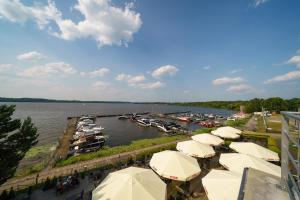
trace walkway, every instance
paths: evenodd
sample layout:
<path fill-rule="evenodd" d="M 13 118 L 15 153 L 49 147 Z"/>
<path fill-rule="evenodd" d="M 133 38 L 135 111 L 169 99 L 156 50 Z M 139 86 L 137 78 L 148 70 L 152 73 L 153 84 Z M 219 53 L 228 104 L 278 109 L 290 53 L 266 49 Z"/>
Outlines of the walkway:
<path fill-rule="evenodd" d="M 0 186 L 0 193 L 4 190 L 9 190 L 12 186 L 16 190 L 22 189 L 35 184 L 37 175 L 39 175 L 38 182 L 39 183 L 44 181 L 48 178 L 46 177 L 50 178 L 62 176 L 66 176 L 72 174 L 76 170 L 79 172 L 85 171 L 101 167 L 110 164 L 116 163 L 120 161 L 124 161 L 137 155 L 141 153 L 153 150 L 171 145 L 184 140 L 180 140 L 167 143 L 152 146 L 141 149 L 110 156 L 106 157 L 103 157 L 91 160 L 79 162 L 77 163 L 61 167 L 58 167 L 43 171 L 38 174 L 38 173 L 33 174 L 28 176 L 9 179 L 7 182 Z"/>

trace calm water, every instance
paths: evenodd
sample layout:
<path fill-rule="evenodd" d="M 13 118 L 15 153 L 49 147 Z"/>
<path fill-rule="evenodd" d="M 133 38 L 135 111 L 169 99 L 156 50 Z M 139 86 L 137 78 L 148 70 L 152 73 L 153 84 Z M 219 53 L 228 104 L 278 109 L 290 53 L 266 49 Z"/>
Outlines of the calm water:
<path fill-rule="evenodd" d="M 90 103 L 86 104 L 78 103 L 7 103 L 10 104 L 16 104 L 16 111 L 14 117 L 20 118 L 24 118 L 29 115 L 33 120 L 38 129 L 39 137 L 39 145 L 56 143 L 58 139 L 62 134 L 66 126 L 68 116 L 79 116 L 85 114 L 89 114 L 93 115 L 100 114 L 115 114 L 139 112 L 145 112 L 147 111 L 157 113 L 181 111 L 190 110 L 195 113 L 209 113 L 218 114 L 226 116 L 232 114 L 232 112 L 227 110 L 195 107 L 186 107 L 166 105 L 148 104 L 113 103 Z M 107 118 L 101 118 L 97 120 L 97 124 L 99 124 L 105 128 L 104 133 L 108 135 L 109 139 L 107 145 L 112 146 L 130 143 L 133 140 L 157 137 L 161 136 L 161 133 L 155 128 L 150 127 L 148 128 L 139 126 L 139 125 L 128 120 L 119 120 L 115 117 L 111 117 Z M 194 129 L 194 126 L 188 128 Z"/>

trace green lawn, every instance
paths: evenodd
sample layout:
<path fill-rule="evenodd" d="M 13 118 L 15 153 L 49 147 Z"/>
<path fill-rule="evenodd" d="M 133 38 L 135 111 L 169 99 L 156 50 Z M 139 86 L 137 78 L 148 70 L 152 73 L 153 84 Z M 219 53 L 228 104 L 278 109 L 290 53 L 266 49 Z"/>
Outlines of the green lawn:
<path fill-rule="evenodd" d="M 42 153 L 45 153 L 46 154 L 50 152 L 55 150 L 55 145 L 51 144 L 53 145 L 44 145 L 32 147 L 25 155 L 25 159 L 28 158 L 32 158 Z"/>

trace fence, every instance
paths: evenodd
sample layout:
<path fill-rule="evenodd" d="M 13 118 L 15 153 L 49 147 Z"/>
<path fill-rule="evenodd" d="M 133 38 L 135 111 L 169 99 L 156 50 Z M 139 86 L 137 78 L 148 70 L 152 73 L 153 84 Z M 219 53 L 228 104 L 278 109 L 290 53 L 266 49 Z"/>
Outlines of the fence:
<path fill-rule="evenodd" d="M 291 199 L 296 200 L 300 199 L 300 161 L 300 112 L 281 112 L 282 116 L 282 131 L 281 154 L 281 181 L 282 187 L 286 189 L 289 193 Z"/>

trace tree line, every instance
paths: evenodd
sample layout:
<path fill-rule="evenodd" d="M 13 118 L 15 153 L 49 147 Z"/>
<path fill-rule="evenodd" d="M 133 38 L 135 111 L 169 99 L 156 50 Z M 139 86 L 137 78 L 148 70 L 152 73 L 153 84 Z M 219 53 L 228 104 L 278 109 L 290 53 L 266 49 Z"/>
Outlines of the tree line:
<path fill-rule="evenodd" d="M 300 98 L 284 99 L 283 99 L 279 97 L 274 97 L 265 99 L 261 98 L 256 98 L 246 101 L 219 101 L 197 102 L 191 102 L 175 103 L 176 105 L 185 106 L 193 106 L 208 107 L 226 109 L 232 110 L 239 111 L 241 105 L 245 107 L 245 112 L 250 113 L 254 112 L 258 112 L 262 110 L 262 106 L 266 110 L 274 112 L 287 111 L 298 111 L 298 108 L 300 108 Z"/>

